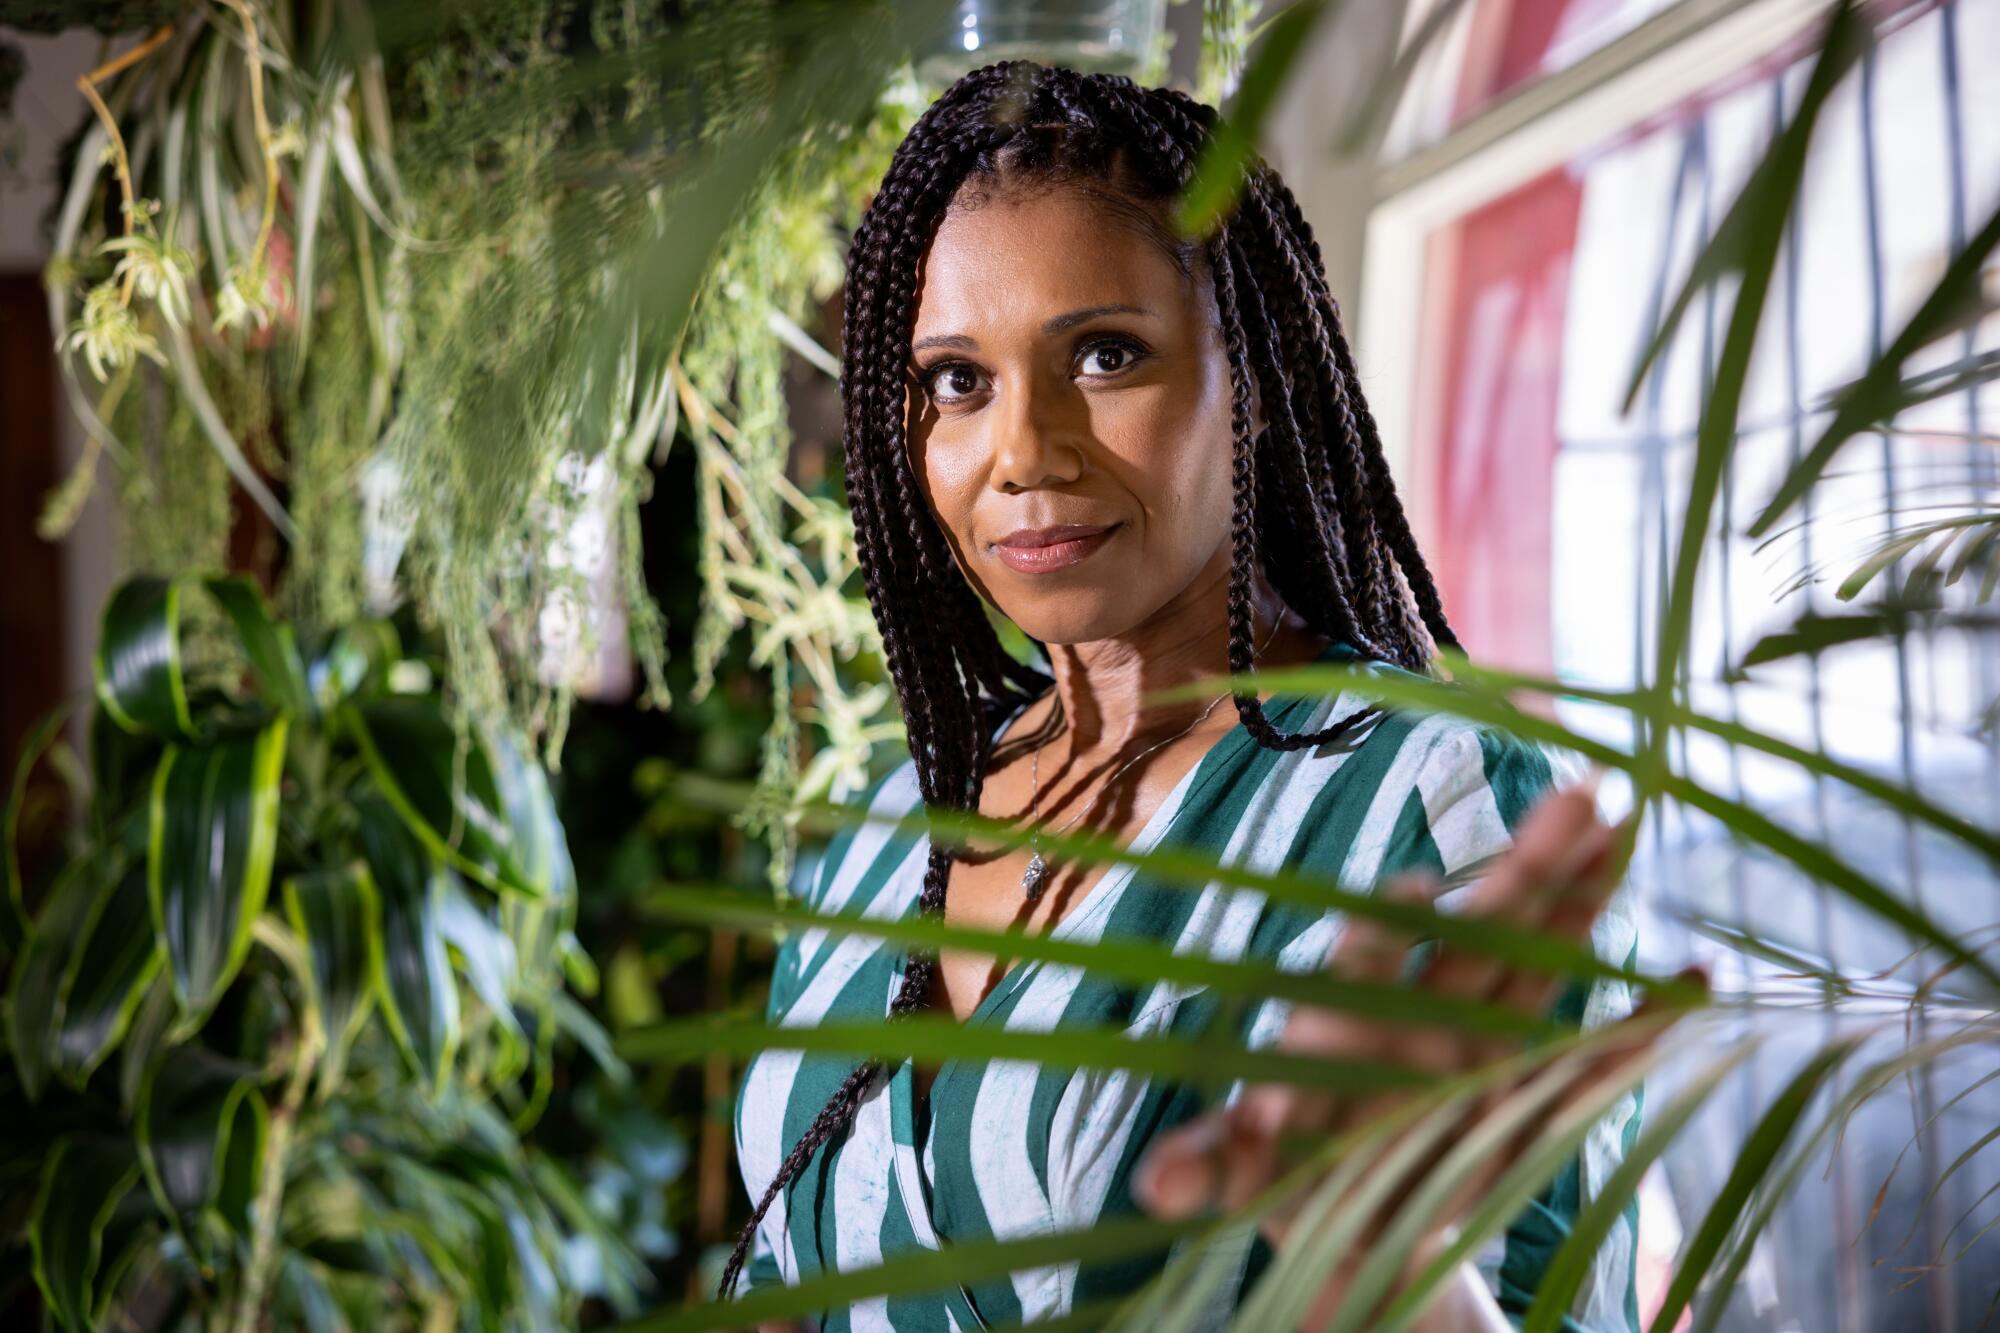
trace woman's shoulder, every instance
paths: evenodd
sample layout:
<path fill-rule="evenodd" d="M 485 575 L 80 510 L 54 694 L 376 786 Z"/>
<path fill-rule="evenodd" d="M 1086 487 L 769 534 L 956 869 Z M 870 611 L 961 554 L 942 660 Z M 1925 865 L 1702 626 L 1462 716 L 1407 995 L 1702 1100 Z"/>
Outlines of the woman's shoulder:
<path fill-rule="evenodd" d="M 1448 712 L 1389 706 L 1355 740 L 1328 744 L 1309 752 L 1308 765 L 1318 768 L 1286 781 L 1314 792 L 1305 809 L 1294 852 L 1303 863 L 1364 882 L 1403 870 L 1424 869 L 1449 877 L 1503 850 L 1530 809 L 1548 792 L 1573 780 L 1575 760 L 1501 725 Z M 1364 686 L 1343 693 L 1324 717 L 1344 717 L 1372 703 Z"/>

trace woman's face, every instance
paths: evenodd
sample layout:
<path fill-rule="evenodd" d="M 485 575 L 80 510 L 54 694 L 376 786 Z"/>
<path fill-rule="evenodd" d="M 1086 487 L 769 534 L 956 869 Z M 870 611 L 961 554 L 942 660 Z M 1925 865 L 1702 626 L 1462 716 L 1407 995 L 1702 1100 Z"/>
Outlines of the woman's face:
<path fill-rule="evenodd" d="M 1049 643 L 1080 643 L 1120 635 L 1148 623 L 1227 568 L 1232 506 L 1230 376 L 1210 286 L 1200 268 L 1191 281 L 1130 223 L 1071 188 L 1024 198 L 1003 194 L 975 208 L 948 211 L 920 268 L 911 364 L 919 385 L 908 390 L 910 459 L 965 575 L 977 590 L 1030 635 Z"/>

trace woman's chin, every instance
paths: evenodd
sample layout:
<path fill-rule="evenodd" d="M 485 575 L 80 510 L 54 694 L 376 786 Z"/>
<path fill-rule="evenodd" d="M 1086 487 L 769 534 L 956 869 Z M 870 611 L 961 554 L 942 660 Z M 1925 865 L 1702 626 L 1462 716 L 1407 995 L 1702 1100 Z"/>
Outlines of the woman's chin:
<path fill-rule="evenodd" d="M 1130 587 L 1097 586 L 1094 581 L 1044 593 L 1033 599 L 1014 599 L 1014 605 L 1001 605 L 1002 612 L 1028 635 L 1047 645 L 1082 644 L 1120 636 L 1141 625 L 1152 608 L 1130 595 Z"/>

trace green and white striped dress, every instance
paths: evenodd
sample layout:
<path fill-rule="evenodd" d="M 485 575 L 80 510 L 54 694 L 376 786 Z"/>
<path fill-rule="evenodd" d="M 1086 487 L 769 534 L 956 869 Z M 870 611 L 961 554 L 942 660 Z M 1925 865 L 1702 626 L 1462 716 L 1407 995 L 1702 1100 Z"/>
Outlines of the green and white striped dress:
<path fill-rule="evenodd" d="M 920 1118 L 908 1061 L 868 1089 L 851 1129 L 821 1149 L 766 1213 L 738 1290 L 868 1267 L 916 1248 L 1039 1236 L 1138 1212 L 1128 1193 L 1132 1170 L 1151 1138 L 1205 1109 L 1200 1091 L 1126 1071 L 1057 1070 L 1026 1062 L 960 1060 L 942 1065 Z M 1223 736 L 1181 781 L 1132 841 L 1132 847 L 1200 846 L 1261 870 L 1294 867 L 1358 887 L 1416 866 L 1447 874 L 1504 849 L 1518 820 L 1554 779 L 1550 755 L 1532 745 L 1452 717 L 1394 714 L 1318 750 L 1282 753 L 1259 746 L 1241 724 Z M 1342 926 L 1342 914 L 1271 903 L 1256 891 L 1159 883 L 1120 864 L 1107 870 L 1052 930 L 1062 940 L 1137 937 L 1221 959 L 1273 959 L 1292 971 L 1321 967 Z M 1058 1264 L 920 1296 L 875 1299 L 824 1313 L 824 1330 L 969 1330 L 1047 1320 L 1136 1288 L 1166 1260 L 1161 1254 L 1105 1265 Z M 1199 987 L 1134 984 L 1026 959 L 1015 964 L 967 1021 L 1011 1029 L 1118 1028 L 1133 1036 L 1196 1035 L 1218 1017 L 1219 999 Z M 777 958 L 768 1015 L 787 1027 L 884 1016 L 902 976 L 902 946 L 813 928 L 788 936 Z M 1638 1128 L 1639 1097 L 1632 1094 L 1598 1124 L 1570 1166 L 1476 1261 L 1504 1310 L 1518 1317 L 1582 1203 L 1614 1170 Z M 739 1091 L 735 1124 L 739 1161 L 750 1196 L 757 1198 L 855 1060 L 768 1049 L 750 1063 Z M 837 836 L 812 872 L 804 896 L 820 911 L 892 919 L 915 915 L 926 859 L 925 840 L 874 821 Z M 1570 1333 L 1637 1333 L 1634 1206 L 1604 1243 L 1570 1313 Z M 1266 710 L 1283 730 L 1312 730 L 1363 706 L 1361 697 L 1272 699 Z M 1565 998 L 1562 1017 L 1591 1027 L 1630 1012 L 1629 987 L 1602 980 Z M 1635 935 L 1622 891 L 1597 925 L 1592 944 L 1600 956 L 1628 963 Z M 869 793 L 874 814 L 897 817 L 919 804 L 913 766 L 906 761 Z M 1247 1044 L 1264 1047 L 1280 1036 L 1288 1005 L 1269 999 L 1248 1007 Z M 1216 1327 L 1270 1255 L 1262 1239 L 1246 1249 Z"/>

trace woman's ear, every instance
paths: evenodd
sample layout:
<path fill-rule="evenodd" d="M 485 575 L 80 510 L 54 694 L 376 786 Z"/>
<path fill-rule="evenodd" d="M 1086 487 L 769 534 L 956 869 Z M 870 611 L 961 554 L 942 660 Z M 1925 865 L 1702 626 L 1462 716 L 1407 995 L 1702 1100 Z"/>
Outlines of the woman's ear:
<path fill-rule="evenodd" d="M 1253 379 L 1251 408 L 1252 412 L 1251 430 L 1253 438 L 1263 433 L 1268 424 L 1264 417 L 1260 386 Z"/>

